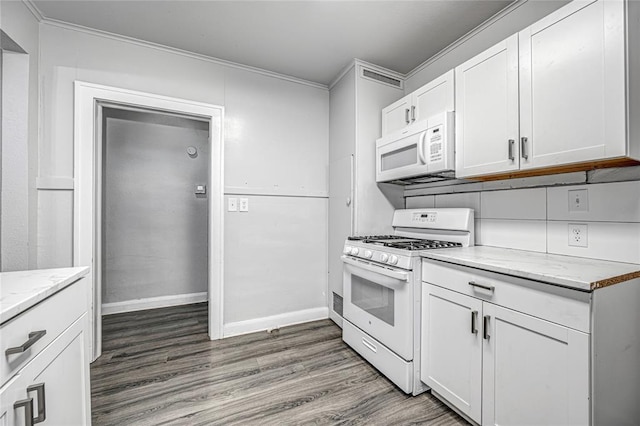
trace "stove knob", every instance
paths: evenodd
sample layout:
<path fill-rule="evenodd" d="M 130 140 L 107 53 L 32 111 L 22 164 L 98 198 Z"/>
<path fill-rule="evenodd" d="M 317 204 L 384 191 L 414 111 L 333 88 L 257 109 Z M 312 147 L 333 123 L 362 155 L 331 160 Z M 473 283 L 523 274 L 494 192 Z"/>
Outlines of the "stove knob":
<path fill-rule="evenodd" d="M 385 253 L 382 253 L 380 257 L 380 260 L 383 262 L 387 262 L 388 258 L 389 260 L 389 255 Z"/>
<path fill-rule="evenodd" d="M 364 255 L 365 258 L 371 258 L 372 256 L 372 252 L 369 250 L 365 250 Z"/>
<path fill-rule="evenodd" d="M 398 263 L 398 257 L 394 255 L 390 255 L 389 258 L 388 263 L 394 265 Z"/>
<path fill-rule="evenodd" d="M 359 253 L 359 248 L 357 247 L 353 247 L 351 250 L 351 254 L 354 255 L 358 255 Z"/>
<path fill-rule="evenodd" d="M 343 252 L 343 253 L 349 255 L 347 254 L 351 254 L 352 250 L 353 249 L 349 246 L 345 246 Z"/>

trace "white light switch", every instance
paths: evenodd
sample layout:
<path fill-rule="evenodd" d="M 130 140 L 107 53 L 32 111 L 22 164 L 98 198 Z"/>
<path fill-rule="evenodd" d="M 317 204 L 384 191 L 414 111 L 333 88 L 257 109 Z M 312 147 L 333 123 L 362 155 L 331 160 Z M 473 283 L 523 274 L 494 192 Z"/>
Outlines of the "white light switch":
<path fill-rule="evenodd" d="M 569 212 L 588 212 L 588 194 L 587 189 L 582 189 L 578 190 L 568 190 L 569 204 Z"/>
<path fill-rule="evenodd" d="M 237 198 L 228 198 L 228 210 L 229 212 L 233 212 L 237 211 Z"/>
<path fill-rule="evenodd" d="M 248 212 L 249 210 L 249 205 L 248 198 L 240 198 L 239 201 L 240 202 L 239 207 L 239 211 L 242 212 Z"/>

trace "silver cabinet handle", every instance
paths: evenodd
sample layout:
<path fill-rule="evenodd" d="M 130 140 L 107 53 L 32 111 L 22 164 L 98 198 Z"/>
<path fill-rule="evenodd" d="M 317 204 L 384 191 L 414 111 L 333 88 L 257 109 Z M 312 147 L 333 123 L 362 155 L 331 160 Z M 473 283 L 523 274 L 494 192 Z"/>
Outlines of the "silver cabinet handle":
<path fill-rule="evenodd" d="M 413 123 L 416 119 L 415 114 L 416 108 L 415 106 L 411 106 L 411 120 Z"/>
<path fill-rule="evenodd" d="M 405 120 L 406 124 L 409 124 L 410 122 L 409 115 L 410 111 L 409 109 L 405 109 Z"/>
<path fill-rule="evenodd" d="M 515 159 L 514 153 L 513 150 L 515 142 L 515 140 L 513 139 L 509 139 L 508 142 L 508 158 L 510 161 L 514 161 Z"/>
<path fill-rule="evenodd" d="M 18 409 L 24 406 L 25 414 L 25 420 L 24 422 L 25 426 L 33 426 L 33 398 L 28 398 L 23 400 L 17 401 L 14 404 L 14 409 Z"/>
<path fill-rule="evenodd" d="M 483 317 L 483 337 L 485 340 L 489 340 L 490 337 L 488 329 L 489 327 L 490 316 L 487 315 Z"/>
<path fill-rule="evenodd" d="M 476 323 L 478 314 L 478 311 L 475 310 L 471 312 L 471 333 L 473 334 L 477 334 L 478 330 L 477 329 Z"/>
<path fill-rule="evenodd" d="M 490 291 L 494 291 L 495 287 L 494 286 L 479 284 L 475 282 L 471 281 L 467 283 L 470 285 L 470 286 L 479 288 Z"/>
<path fill-rule="evenodd" d="M 528 142 L 528 138 L 526 137 L 521 137 L 521 154 L 522 158 L 527 159 L 528 159 L 528 155 L 527 153 L 526 146 Z"/>
<path fill-rule="evenodd" d="M 349 197 L 347 197 L 346 202 L 346 206 L 350 206 L 352 202 L 351 198 Z"/>
<path fill-rule="evenodd" d="M 8 356 L 13 354 L 17 354 L 25 352 L 29 348 L 33 345 L 46 334 L 46 330 L 39 330 L 41 331 L 30 332 L 28 336 L 29 336 L 28 340 L 21 345 L 16 347 L 13 347 L 6 349 L 5 354 Z"/>
<path fill-rule="evenodd" d="M 37 416 L 33 420 L 34 424 L 40 423 L 46 420 L 46 410 L 45 387 L 45 382 L 33 385 L 27 387 L 27 393 L 35 391 L 37 392 Z"/>

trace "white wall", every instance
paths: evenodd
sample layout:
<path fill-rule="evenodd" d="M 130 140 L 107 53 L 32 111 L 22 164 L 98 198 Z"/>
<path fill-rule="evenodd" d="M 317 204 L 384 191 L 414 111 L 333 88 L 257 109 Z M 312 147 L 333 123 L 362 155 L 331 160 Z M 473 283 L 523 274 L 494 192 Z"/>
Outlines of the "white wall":
<path fill-rule="evenodd" d="M 28 216 L 24 214 L 28 209 L 28 127 L 29 55 L 2 50 L 2 122 L 1 131 L 2 135 L 1 176 L 1 201 L 0 226 L 2 231 L 0 235 L 0 271 L 14 271 L 28 268 L 29 250 L 28 252 L 29 227 Z"/>
<path fill-rule="evenodd" d="M 248 213 L 228 213 L 225 228 L 225 323 L 244 321 L 314 308 L 326 309 L 326 254 L 298 263 L 300 246 L 297 239 L 309 232 L 320 252 L 326 253 L 327 241 L 326 231 L 328 140 L 328 91 L 324 88 L 245 70 L 196 57 L 183 55 L 143 45 L 46 24 L 41 24 L 41 80 L 43 133 L 39 149 L 40 177 L 61 187 L 66 187 L 73 177 L 73 81 L 78 80 L 225 106 L 225 193 L 248 195 L 251 201 Z M 72 191 L 64 189 L 39 191 L 38 267 L 70 265 L 72 257 Z M 259 256 L 264 256 L 281 266 L 271 275 L 260 268 L 247 268 L 248 262 L 268 263 Z M 282 294 L 297 296 L 283 303 Z M 276 223 L 283 232 L 273 233 Z"/>
<path fill-rule="evenodd" d="M 393 102 L 401 91 L 397 88 L 385 85 L 378 82 L 362 78 L 357 78 L 356 83 L 357 99 L 356 104 L 356 120 L 355 173 L 356 177 L 355 198 L 355 209 L 354 232 L 358 235 L 373 235 L 388 234 L 393 231 L 391 225 L 394 209 L 403 208 L 404 204 L 402 187 L 396 185 L 376 183 L 376 139 L 381 138 L 381 109 Z"/>
<path fill-rule="evenodd" d="M 2 151 L 3 163 L 2 198 L 2 253 L 2 270 L 16 270 L 36 267 L 36 193 L 35 188 L 37 160 L 38 118 L 38 22 L 22 2 L 3 2 L 0 28 L 27 54 L 26 58 L 7 52 L 3 65 L 9 73 L 3 80 L 4 89 L 3 102 L 10 101 L 12 105 L 4 105 Z"/>
<path fill-rule="evenodd" d="M 435 189 L 436 194 L 411 196 L 406 198 L 407 208 L 432 207 L 466 207 L 475 209 L 476 225 L 476 245 L 482 245 L 632 263 L 640 263 L 640 181 L 600 182 L 584 172 L 554 176 L 557 182 L 567 185 L 529 188 L 497 189 L 496 183 L 465 184 L 442 187 Z M 587 224 L 587 247 L 569 246 L 569 224 Z M 587 211 L 569 211 L 569 191 L 587 190 Z M 425 189 L 412 191 L 427 194 L 433 190 Z M 640 168 L 636 167 L 634 172 L 640 176 Z M 522 183 L 512 179 L 515 187 Z M 575 179 L 576 185 L 565 184 Z"/>

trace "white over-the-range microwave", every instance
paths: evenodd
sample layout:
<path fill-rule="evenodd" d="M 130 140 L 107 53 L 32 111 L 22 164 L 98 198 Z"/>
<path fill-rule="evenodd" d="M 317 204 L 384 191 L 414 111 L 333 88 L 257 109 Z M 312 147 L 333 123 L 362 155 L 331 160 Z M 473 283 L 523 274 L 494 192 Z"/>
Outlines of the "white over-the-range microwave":
<path fill-rule="evenodd" d="M 423 120 L 418 121 L 402 129 L 376 140 L 376 182 L 400 181 L 421 176 L 453 174 L 455 165 L 454 154 L 454 114 L 451 110 Z"/>

